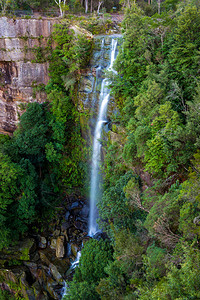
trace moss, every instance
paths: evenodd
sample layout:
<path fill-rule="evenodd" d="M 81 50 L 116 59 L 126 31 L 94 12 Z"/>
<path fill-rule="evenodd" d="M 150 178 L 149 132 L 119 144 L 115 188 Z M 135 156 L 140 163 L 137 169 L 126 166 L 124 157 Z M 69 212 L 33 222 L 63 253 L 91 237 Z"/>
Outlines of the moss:
<path fill-rule="evenodd" d="M 29 260 L 29 248 L 24 248 L 22 251 L 22 255 L 20 257 L 21 260 Z"/>
<path fill-rule="evenodd" d="M 21 36 L 20 38 L 24 40 L 25 41 L 26 41 L 31 37 L 27 36 Z"/>

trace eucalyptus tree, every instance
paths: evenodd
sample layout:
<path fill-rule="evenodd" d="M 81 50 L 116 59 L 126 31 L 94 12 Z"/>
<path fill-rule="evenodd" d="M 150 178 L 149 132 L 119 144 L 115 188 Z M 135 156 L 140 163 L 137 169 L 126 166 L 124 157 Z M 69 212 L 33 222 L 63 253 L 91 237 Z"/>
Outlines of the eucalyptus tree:
<path fill-rule="evenodd" d="M 66 0 L 54 0 L 57 5 L 59 6 L 60 12 L 60 16 L 63 17 L 64 17 L 65 13 L 65 12 L 67 9 Z"/>
<path fill-rule="evenodd" d="M 5 14 L 7 10 L 14 7 L 15 5 L 15 1 L 13 0 L 0 0 L 0 4 L 1 14 Z"/>

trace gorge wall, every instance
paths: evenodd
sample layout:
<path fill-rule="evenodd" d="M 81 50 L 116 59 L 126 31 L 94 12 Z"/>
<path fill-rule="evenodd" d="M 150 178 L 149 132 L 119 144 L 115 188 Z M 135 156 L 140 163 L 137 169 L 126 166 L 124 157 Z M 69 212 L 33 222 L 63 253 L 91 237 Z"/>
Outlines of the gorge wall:
<path fill-rule="evenodd" d="M 42 84 L 47 84 L 49 78 L 48 75 L 48 52 L 52 46 L 50 36 L 53 30 L 53 25 L 58 22 L 58 20 L 49 18 L 37 19 L 10 19 L 6 17 L 2 17 L 0 20 L 0 133 L 5 133 L 12 134 L 16 127 L 19 116 L 24 110 L 27 104 L 34 101 L 43 102 L 46 96 L 42 90 L 37 89 L 37 91 L 33 93 L 35 87 Z"/>

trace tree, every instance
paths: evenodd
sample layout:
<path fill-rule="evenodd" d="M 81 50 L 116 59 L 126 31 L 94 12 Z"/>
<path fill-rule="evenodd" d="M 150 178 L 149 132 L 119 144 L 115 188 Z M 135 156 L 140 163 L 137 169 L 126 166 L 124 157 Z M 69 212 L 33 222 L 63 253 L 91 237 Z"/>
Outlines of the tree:
<path fill-rule="evenodd" d="M 100 279 L 106 276 L 105 270 L 104 269 L 113 258 L 112 256 L 113 250 L 110 245 L 109 241 L 91 239 L 85 244 L 82 250 L 79 265 L 76 269 L 74 274 L 73 281 L 69 283 L 69 290 L 67 294 L 63 299 L 75 300 L 77 299 L 84 300 L 86 299 L 91 300 L 101 299 L 100 298 L 96 291 L 96 287 L 99 283 Z"/>
<path fill-rule="evenodd" d="M 106 274 L 104 270 L 104 269 L 108 262 L 112 260 L 112 248 L 109 242 L 109 241 L 91 239 L 85 244 L 83 249 L 82 250 L 79 265 L 76 269 L 74 279 L 76 281 L 86 281 L 89 283 L 93 283 L 98 284 L 99 280 L 107 275 Z"/>
<path fill-rule="evenodd" d="M 66 296 L 63 297 L 63 300 L 100 300 L 100 298 L 95 289 L 96 286 L 93 282 L 92 284 L 87 282 L 88 281 L 78 282 L 73 281 L 69 283 L 69 291 L 68 291 Z"/>
<path fill-rule="evenodd" d="M 166 277 L 163 278 L 163 280 L 159 281 L 153 289 L 149 288 L 141 289 L 140 287 L 140 295 L 139 299 L 146 300 L 154 300 L 161 299 L 159 300 L 172 299 L 188 299 L 195 300 L 200 298 L 199 286 L 200 284 L 200 267 L 199 263 L 200 259 L 200 254 L 199 249 L 186 243 L 178 246 L 181 248 L 182 253 L 179 253 L 180 257 L 178 259 L 182 261 L 177 265 L 173 263 L 168 264 L 169 271 L 167 273 Z"/>
<path fill-rule="evenodd" d="M 0 248 L 8 246 L 12 239 L 11 235 L 12 229 L 16 230 L 17 228 L 12 228 L 13 222 L 13 215 L 11 212 L 13 206 L 18 202 L 21 190 L 20 185 L 20 178 L 23 172 L 19 165 L 11 161 L 10 157 L 0 152 L 0 183 L 1 181 L 0 190 L 0 228 L 1 226 L 0 235 Z"/>
<path fill-rule="evenodd" d="M 4 14 L 5 14 L 7 10 L 13 8 L 15 5 L 15 1 L 11 0 L 0 0 L 0 5 L 1 13 Z"/>
<path fill-rule="evenodd" d="M 63 17 L 64 17 L 65 13 L 65 12 L 67 9 L 66 0 L 54 0 L 57 5 L 59 6 L 60 12 L 60 16 Z"/>

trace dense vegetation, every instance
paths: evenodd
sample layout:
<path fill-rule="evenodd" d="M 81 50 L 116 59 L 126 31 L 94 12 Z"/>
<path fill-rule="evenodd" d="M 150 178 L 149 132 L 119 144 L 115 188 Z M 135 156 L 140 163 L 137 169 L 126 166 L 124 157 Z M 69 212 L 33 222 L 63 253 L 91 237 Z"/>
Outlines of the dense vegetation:
<path fill-rule="evenodd" d="M 112 79 L 112 90 L 119 112 L 112 117 L 112 130 L 115 134 L 115 141 L 108 139 L 103 167 L 104 175 L 104 193 L 99 206 L 102 228 L 108 235 L 109 241 L 90 240 L 83 248 L 79 267 L 77 268 L 66 299 L 128 299 L 200 299 L 199 287 L 200 283 L 200 254 L 199 243 L 200 227 L 199 180 L 200 168 L 200 119 L 199 115 L 200 89 L 199 67 L 200 57 L 200 9 L 198 1 L 185 1 L 167 0 L 162 2 L 160 15 L 156 14 L 157 6 L 148 7 L 125 1 L 128 7 L 123 24 L 123 42 L 115 66 L 118 72 Z M 31 104 L 21 118 L 19 126 L 12 138 L 1 136 L 0 153 L 0 177 L 1 181 L 0 194 L 0 247 L 8 246 L 13 236 L 17 238 L 50 213 L 65 193 L 83 185 L 85 170 L 84 164 L 85 156 L 77 113 L 72 100 L 72 95 L 76 93 L 76 84 L 79 74 L 79 70 L 87 65 L 92 47 L 92 41 L 84 37 L 74 37 L 68 30 L 68 25 L 57 25 L 53 37 L 58 46 L 52 52 L 50 68 L 51 79 L 46 88 L 48 99 L 47 104 Z M 1 296 L 8 299 L 6 293 Z"/>
<path fill-rule="evenodd" d="M 0 135 L 0 178 L 1 182 L 0 191 L 0 248 L 7 246 L 16 240 L 28 230 L 30 231 L 33 225 L 43 221 L 53 213 L 57 204 L 62 200 L 66 193 L 69 193 L 77 187 L 80 191 L 83 186 L 86 170 L 85 159 L 86 161 L 86 152 L 84 149 L 84 142 L 81 136 L 79 120 L 79 116 L 73 101 L 73 95 L 78 77 L 78 72 L 88 61 L 92 48 L 92 40 L 83 36 L 78 38 L 69 32 L 68 24 L 56 25 L 53 38 L 57 46 L 52 52 L 50 60 L 50 81 L 46 87 L 47 97 L 47 102 L 43 104 L 33 103 L 29 105 L 25 113 L 21 116 L 18 128 L 14 133 L 13 137 Z"/>
<path fill-rule="evenodd" d="M 2 14 L 9 13 L 13 13 L 14 10 L 18 11 L 19 10 L 24 10 L 24 12 L 31 12 L 31 10 L 43 12 L 48 11 L 52 13 L 59 12 L 59 9 L 64 12 L 73 12 L 77 13 L 80 12 L 85 13 L 93 12 L 98 10 L 98 5 L 104 12 L 109 11 L 107 12 L 113 11 L 113 7 L 115 7 L 115 10 L 120 8 L 119 0 L 106 0 L 103 4 L 103 1 L 95 0 L 87 1 L 89 0 L 82 1 L 76 0 L 62 1 L 64 0 L 59 1 L 55 0 L 0 0 L 0 11 Z M 61 12 L 62 17 L 63 16 Z"/>
<path fill-rule="evenodd" d="M 109 139 L 103 168 L 105 176 L 104 193 L 99 206 L 102 228 L 108 233 L 113 249 L 113 255 L 105 267 L 100 279 L 95 279 L 96 270 L 93 271 L 93 282 L 88 288 L 84 278 L 77 277 L 84 268 L 82 264 L 76 271 L 74 279 L 70 286 L 70 293 L 66 299 L 125 299 L 200 299 L 199 288 L 200 271 L 199 266 L 200 251 L 199 247 L 200 229 L 200 207 L 199 202 L 200 146 L 199 142 L 200 126 L 199 111 L 200 95 L 199 68 L 200 56 L 199 52 L 200 46 L 200 18 L 199 3 L 194 1 L 164 1 L 161 15 L 156 14 L 150 17 L 145 14 L 143 10 L 134 4 L 127 10 L 123 25 L 124 30 L 123 43 L 115 64 L 118 73 L 112 81 L 112 89 L 120 113 L 113 116 L 112 129 L 115 133 L 115 142 Z M 86 298 L 80 294 L 80 285 L 90 293 Z M 82 259 L 85 260 L 88 256 L 84 250 Z M 88 253 L 96 259 L 88 248 Z M 93 298 L 90 296 L 93 287 Z M 95 268 L 95 262 L 90 269 Z M 101 268 L 96 265 L 97 271 Z M 88 257 L 88 268 L 90 264 Z"/>
<path fill-rule="evenodd" d="M 99 0 L 62 0 L 0 0 L 0 10 L 1 14 L 14 13 L 19 14 L 21 9 L 25 14 L 29 14 L 33 11 L 38 11 L 42 13 L 48 13 L 48 11 L 50 15 L 58 16 L 59 12 L 62 17 L 66 16 L 66 13 L 96 13 L 116 12 L 123 11 L 127 8 L 130 8 L 135 1 L 133 0 L 107 0 L 103 1 Z M 166 9 L 174 8 L 178 0 L 165 0 L 167 1 L 159 0 L 137 0 L 137 4 L 144 10 L 147 15 L 151 15 L 161 10 Z"/>

